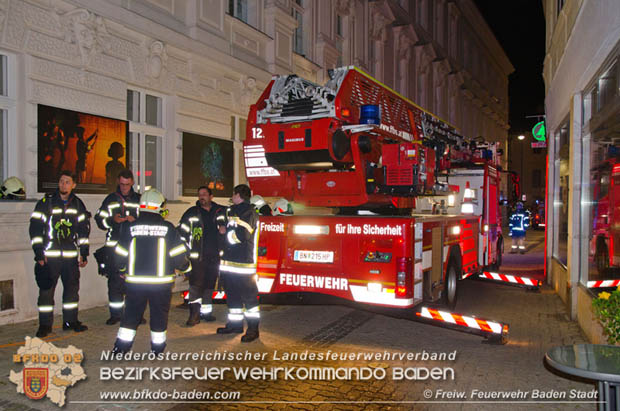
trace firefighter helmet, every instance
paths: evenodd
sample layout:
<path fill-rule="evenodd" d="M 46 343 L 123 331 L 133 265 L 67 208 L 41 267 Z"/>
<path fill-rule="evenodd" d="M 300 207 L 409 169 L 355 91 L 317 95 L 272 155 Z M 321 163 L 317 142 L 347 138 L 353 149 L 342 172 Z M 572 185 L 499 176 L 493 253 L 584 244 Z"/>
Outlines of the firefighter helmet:
<path fill-rule="evenodd" d="M 25 199 L 25 188 L 23 182 L 19 178 L 12 176 L 5 180 L 0 188 L 1 198 L 8 199 Z"/>
<path fill-rule="evenodd" d="M 516 205 L 516 211 L 518 212 L 523 211 L 523 203 L 521 202 L 517 202 Z"/>
<path fill-rule="evenodd" d="M 259 209 L 265 205 L 266 203 L 262 196 L 258 195 L 255 195 L 250 198 L 250 203 L 254 205 L 257 209 Z"/>
<path fill-rule="evenodd" d="M 258 195 L 255 195 L 251 197 L 250 201 L 255 207 L 260 215 L 268 216 L 272 216 L 272 211 L 270 206 L 265 201 L 262 196 Z"/>
<path fill-rule="evenodd" d="M 140 211 L 142 212 L 163 213 L 166 201 L 165 197 L 156 189 L 150 189 L 143 193 L 140 198 Z"/>
<path fill-rule="evenodd" d="M 274 210 L 273 214 L 276 215 L 291 215 L 293 214 L 293 210 L 291 204 L 284 198 L 279 198 L 274 205 Z"/>

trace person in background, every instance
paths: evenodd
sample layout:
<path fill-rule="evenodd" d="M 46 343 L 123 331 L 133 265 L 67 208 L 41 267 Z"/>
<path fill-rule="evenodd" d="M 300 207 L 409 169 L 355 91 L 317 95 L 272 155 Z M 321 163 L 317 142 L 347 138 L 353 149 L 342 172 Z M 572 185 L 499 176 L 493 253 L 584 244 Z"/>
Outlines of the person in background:
<path fill-rule="evenodd" d="M 526 231 L 529 226 L 529 216 L 525 211 L 521 202 L 517 202 L 515 210 L 511 216 L 509 224 L 510 230 L 509 234 L 512 238 L 512 244 L 511 253 L 516 253 L 518 249 L 521 254 L 525 254 L 525 243 Z"/>
<path fill-rule="evenodd" d="M 217 328 L 217 334 L 243 333 L 244 327 L 243 322 L 245 317 L 248 325 L 247 332 L 241 338 L 241 342 L 250 342 L 256 340 L 259 336 L 259 329 L 260 312 L 256 279 L 258 228 L 259 217 L 254 206 L 250 204 L 251 190 L 246 184 L 234 186 L 232 198 L 233 205 L 227 208 L 225 215 L 218 217 L 219 232 L 225 236 L 220 265 L 220 272 L 227 298 L 228 310 L 228 320 L 225 327 Z"/>
<path fill-rule="evenodd" d="M 30 219 L 29 232 L 36 262 L 35 273 L 37 283 L 39 287 L 38 309 L 39 313 L 39 328 L 35 336 L 42 338 L 51 333 L 53 321 L 54 293 L 59 277 L 63 284 L 63 329 L 79 332 L 87 330 L 87 326 L 78 321 L 78 312 L 80 268 L 86 267 L 89 251 L 90 215 L 82 200 L 72 193 L 76 186 L 75 177 L 70 171 L 63 170 L 60 174 L 57 190 L 52 194 L 47 194 L 37 202 Z"/>
<path fill-rule="evenodd" d="M 219 273 L 219 266 L 220 262 L 218 242 L 219 231 L 216 222 L 218 215 L 223 215 L 225 211 L 224 207 L 212 201 L 213 197 L 211 189 L 206 186 L 200 186 L 198 190 L 198 199 L 195 206 L 189 208 L 183 215 L 177 228 L 181 237 L 190 249 L 189 257 L 192 264 L 192 270 L 189 276 L 189 293 L 188 300 L 190 312 L 186 325 L 191 327 L 199 323 L 201 319 L 208 322 L 216 319 L 213 313 L 212 296 Z"/>
<path fill-rule="evenodd" d="M 133 190 L 134 178 L 132 171 L 124 169 L 118 174 L 117 181 L 118 185 L 116 190 L 105 198 L 95 216 L 95 220 L 99 229 L 107 231 L 104 247 L 95 253 L 95 257 L 101 256 L 98 260 L 100 274 L 107 276 L 108 294 L 110 317 L 105 324 L 112 325 L 120 321 L 124 305 L 125 285 L 124 279 L 113 263 L 114 257 L 114 251 L 119 239 L 130 223 L 137 219 L 140 199 L 140 195 Z"/>

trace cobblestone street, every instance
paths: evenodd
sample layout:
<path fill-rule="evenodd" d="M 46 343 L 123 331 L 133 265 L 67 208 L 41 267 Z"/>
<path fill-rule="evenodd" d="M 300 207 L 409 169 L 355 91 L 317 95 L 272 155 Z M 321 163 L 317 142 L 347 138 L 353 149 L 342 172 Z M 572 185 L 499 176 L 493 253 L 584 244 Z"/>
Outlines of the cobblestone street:
<path fill-rule="evenodd" d="M 543 362 L 544 353 L 553 346 L 586 342 L 576 323 L 570 321 L 560 299 L 550 289 L 544 288 L 538 294 L 519 288 L 476 281 L 460 282 L 460 297 L 457 312 L 510 323 L 509 343 L 505 345 L 486 344 L 482 337 L 412 321 L 406 318 L 410 313 L 361 310 L 351 306 L 314 304 L 319 301 L 309 299 L 308 304 L 262 305 L 261 341 L 245 345 L 239 344 L 239 337 L 216 335 L 215 330 L 219 323 L 202 323 L 192 328 L 183 327 L 188 311 L 172 307 L 168 335 L 168 352 L 233 353 L 249 351 L 257 354 L 260 360 L 243 361 L 103 361 L 102 351 L 111 349 L 118 327 L 103 325 L 108 313 L 104 307 L 81 312 L 81 318 L 91 329 L 81 334 L 60 331 L 57 317 L 55 333 L 45 339 L 60 347 L 72 345 L 84 350 L 85 360 L 83 364 L 88 379 L 67 390 L 67 410 L 106 410 L 127 409 L 154 410 L 249 409 L 505 409 L 531 408 L 558 409 L 595 409 L 595 403 L 568 402 L 571 389 L 589 392 L 595 388 L 594 384 L 567 380 L 548 371 Z M 146 367 L 236 368 L 257 367 L 268 370 L 273 367 L 294 368 L 292 381 L 281 370 L 273 380 L 268 372 L 262 379 L 242 379 L 227 371 L 223 379 L 206 381 L 188 380 L 178 377 L 173 381 L 150 381 L 147 372 L 141 380 L 100 380 L 103 367 Z M 7 410 L 58 409 L 48 400 L 33 401 L 15 393 L 15 385 L 7 379 L 9 371 L 22 369 L 11 360 L 26 335 L 33 335 L 37 325 L 34 321 L 0 327 L 0 360 L 5 365 L 0 390 L 0 407 Z M 190 403 L 152 398 L 134 402 L 101 400 L 103 392 L 137 392 L 147 388 L 152 395 L 159 390 L 170 392 L 216 392 L 239 391 L 240 399 L 225 402 L 209 401 Z M 374 373 L 369 379 L 320 379 L 295 373 L 314 367 L 332 367 L 337 370 L 364 367 Z M 398 380 L 393 374 L 397 368 L 436 367 L 442 370 L 452 369 L 454 374 L 438 380 Z M 373 359 L 331 360 L 285 359 L 295 353 L 374 354 Z M 525 393 L 521 403 L 485 402 L 484 393 L 499 392 L 520 392 Z M 134 350 L 147 353 L 149 347 L 149 334 L 146 326 L 139 328 Z M 455 360 L 422 360 L 422 353 L 454 353 Z M 555 400 L 534 398 L 534 390 L 567 397 Z M 418 353 L 418 360 L 399 360 L 398 353 Z M 215 311 L 219 319 L 225 318 L 226 305 L 218 304 Z M 465 402 L 454 402 L 458 392 L 463 392 Z M 176 294 L 172 304 L 181 302 Z"/>

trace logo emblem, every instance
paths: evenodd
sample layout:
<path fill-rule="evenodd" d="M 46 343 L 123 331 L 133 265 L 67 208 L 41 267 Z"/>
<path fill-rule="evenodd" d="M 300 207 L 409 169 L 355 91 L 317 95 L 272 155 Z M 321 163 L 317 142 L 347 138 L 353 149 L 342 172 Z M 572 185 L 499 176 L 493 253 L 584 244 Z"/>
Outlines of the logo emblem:
<path fill-rule="evenodd" d="M 336 182 L 331 180 L 326 182 L 327 187 L 332 188 L 336 186 Z"/>
<path fill-rule="evenodd" d="M 44 397 L 48 390 L 48 368 L 23 368 L 23 386 L 25 395 L 31 399 L 38 400 Z"/>

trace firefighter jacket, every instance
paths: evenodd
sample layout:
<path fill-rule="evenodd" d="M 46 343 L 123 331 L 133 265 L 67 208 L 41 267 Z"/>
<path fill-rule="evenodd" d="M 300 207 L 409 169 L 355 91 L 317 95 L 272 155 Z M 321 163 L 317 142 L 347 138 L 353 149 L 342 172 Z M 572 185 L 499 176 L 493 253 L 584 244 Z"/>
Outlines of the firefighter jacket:
<path fill-rule="evenodd" d="M 244 202 L 227 208 L 225 216 L 218 217 L 218 224 L 226 223 L 226 233 L 223 242 L 223 252 L 220 263 L 220 273 L 226 273 L 244 274 L 251 275 L 256 274 L 258 237 L 258 223 L 259 219 L 255 207 L 248 202 Z"/>
<path fill-rule="evenodd" d="M 42 260 L 46 257 L 51 258 L 77 258 L 79 254 L 85 259 L 89 254 L 90 215 L 81 199 L 71 193 L 66 203 L 60 198 L 60 194 L 57 190 L 55 193 L 46 195 L 36 203 L 35 207 L 30 219 L 29 233 L 36 261 Z"/>
<path fill-rule="evenodd" d="M 218 204 L 212 202 L 210 210 L 208 211 L 201 207 L 199 202 L 197 201 L 195 206 L 188 209 L 183 215 L 177 228 L 181 237 L 190 248 L 189 259 L 201 261 L 206 257 L 214 259 L 219 259 L 217 215 L 225 215 L 225 208 Z"/>
<path fill-rule="evenodd" d="M 119 224 L 114 221 L 114 215 L 119 213 L 121 217 L 132 216 L 137 219 L 138 214 L 140 195 L 132 189 L 126 197 L 121 194 L 119 186 L 115 192 L 110 194 L 105 198 L 95 216 L 95 220 L 99 228 L 107 231 L 105 246 L 110 247 L 115 247 L 121 234 L 121 231 L 130 223 L 127 221 Z"/>
<path fill-rule="evenodd" d="M 529 216 L 524 212 L 514 212 L 510 218 L 509 224 L 510 230 L 510 236 L 515 237 L 520 237 L 525 236 L 526 231 L 529 226 Z"/>
<path fill-rule="evenodd" d="M 129 223 L 119 239 L 115 249 L 117 256 L 117 266 L 120 272 L 125 275 L 125 282 L 130 283 L 153 284 L 164 284 L 174 282 L 175 270 L 186 272 L 192 268 L 187 257 L 187 248 L 175 228 L 173 224 L 164 220 L 159 214 L 144 212 L 133 222 Z"/>

